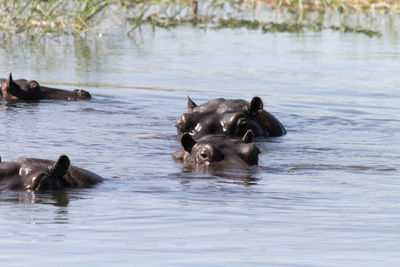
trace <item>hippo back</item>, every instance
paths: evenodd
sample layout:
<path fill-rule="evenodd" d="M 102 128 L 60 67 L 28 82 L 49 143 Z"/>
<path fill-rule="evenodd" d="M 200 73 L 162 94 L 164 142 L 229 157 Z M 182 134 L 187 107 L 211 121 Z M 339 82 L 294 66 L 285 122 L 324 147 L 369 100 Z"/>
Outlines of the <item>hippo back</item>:
<path fill-rule="evenodd" d="M 90 171 L 74 166 L 70 166 L 64 176 L 64 178 L 72 188 L 83 188 L 92 186 L 98 183 L 103 181 L 102 177 Z"/>

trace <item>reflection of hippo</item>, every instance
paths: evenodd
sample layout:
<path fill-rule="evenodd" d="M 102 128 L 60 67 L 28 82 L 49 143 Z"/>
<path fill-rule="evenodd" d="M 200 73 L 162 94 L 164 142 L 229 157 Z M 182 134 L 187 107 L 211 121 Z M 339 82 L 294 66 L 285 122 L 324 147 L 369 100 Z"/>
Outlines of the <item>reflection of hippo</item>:
<path fill-rule="evenodd" d="M 73 91 L 70 91 L 59 89 L 41 86 L 38 82 L 32 80 L 28 81 L 24 79 L 14 80 L 12 79 L 12 75 L 10 72 L 8 79 L 0 79 L 0 85 L 1 89 L 0 94 L 0 99 L 9 100 L 28 100 L 51 99 L 78 100 L 90 99 L 91 95 L 86 91 L 77 89 Z"/>
<path fill-rule="evenodd" d="M 4 191 L 8 189 L 13 190 L 24 190 L 35 191 L 43 189 L 46 190 L 60 190 L 67 187 L 74 188 L 82 188 L 89 187 L 97 183 L 101 182 L 103 178 L 87 170 L 72 166 L 70 166 L 70 162 L 68 157 L 62 154 L 56 162 L 50 160 L 29 158 L 20 158 L 10 162 L 4 162 L 0 163 L 0 190 Z"/>
<path fill-rule="evenodd" d="M 188 113 L 185 113 L 177 120 L 176 125 L 179 135 L 188 132 L 196 138 L 211 134 L 222 134 L 230 136 L 242 137 L 248 130 L 252 130 L 255 136 L 268 137 L 272 137 L 285 135 L 286 131 L 282 124 L 271 114 L 263 109 L 263 101 L 258 97 L 254 97 L 250 103 L 244 100 L 238 99 L 228 99 L 220 98 L 212 100 L 198 106 L 188 97 Z"/>
<path fill-rule="evenodd" d="M 210 166 L 218 168 L 245 168 L 249 165 L 258 165 L 258 155 L 260 152 L 258 148 L 252 143 L 254 137 L 253 132 L 249 129 L 241 140 L 233 139 L 224 135 L 207 135 L 195 141 L 192 136 L 188 133 L 183 134 L 181 138 L 182 148 L 175 152 L 173 156 L 176 161 L 183 162 L 186 167 L 206 167 Z"/>

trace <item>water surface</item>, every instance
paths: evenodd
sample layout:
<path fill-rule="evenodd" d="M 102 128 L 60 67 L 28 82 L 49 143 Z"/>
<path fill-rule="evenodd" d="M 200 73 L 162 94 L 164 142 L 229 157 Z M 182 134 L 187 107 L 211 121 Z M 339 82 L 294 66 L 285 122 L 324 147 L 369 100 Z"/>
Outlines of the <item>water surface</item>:
<path fill-rule="evenodd" d="M 104 177 L 105 181 L 94 188 L 35 194 L 23 192 L 5 192 L 0 195 L 0 240 L 3 245 L 0 260 L 0 265 L 150 265 L 301 265 L 329 266 L 360 265 L 399 265 L 400 201 L 399 163 L 400 139 L 400 62 L 399 41 L 387 35 L 379 38 L 329 32 L 296 34 L 263 34 L 242 30 L 201 31 L 183 27 L 172 31 L 157 30 L 154 35 L 145 31 L 142 39 L 130 40 L 121 35 L 107 36 L 86 42 L 63 41 L 57 42 L 43 41 L 37 47 L 24 45 L 0 50 L 0 73 L 3 78 L 12 70 L 14 78 L 35 79 L 45 85 L 68 89 L 81 88 L 89 90 L 93 96 L 91 101 L 67 102 L 46 100 L 38 103 L 14 103 L 0 102 L 1 138 L 0 148 L 2 160 L 7 161 L 23 156 L 53 159 L 64 153 L 70 157 L 72 164 L 88 169 Z M 179 163 L 174 162 L 171 155 L 179 146 L 176 136 L 175 121 L 186 109 L 187 94 L 198 104 L 217 97 L 250 99 L 255 95 L 262 97 L 266 109 L 279 118 L 289 132 L 286 136 L 256 142 L 261 150 L 259 166 L 244 172 L 196 173 L 184 171 Z"/>

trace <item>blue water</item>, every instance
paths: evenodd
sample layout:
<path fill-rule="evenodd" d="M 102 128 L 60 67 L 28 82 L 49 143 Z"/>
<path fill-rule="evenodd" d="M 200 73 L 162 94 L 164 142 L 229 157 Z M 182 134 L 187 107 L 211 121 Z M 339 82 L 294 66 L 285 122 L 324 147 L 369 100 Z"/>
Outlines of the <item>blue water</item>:
<path fill-rule="evenodd" d="M 72 164 L 93 171 L 104 177 L 105 181 L 94 188 L 48 193 L 4 192 L 0 196 L 0 265 L 14 266 L 182 265 L 253 265 L 376 266 L 400 264 L 400 179 L 400 59 L 399 40 L 389 34 L 380 38 L 326 31 L 320 33 L 288 34 L 264 34 L 243 30 L 205 31 L 182 27 L 171 31 L 157 29 L 155 34 L 145 30 L 143 37 L 131 40 L 117 34 L 82 42 L 67 40 L 55 41 L 43 40 L 36 46 L 21 44 L 0 49 L 0 77 L 6 77 L 11 70 L 15 78 L 35 79 L 45 85 L 68 89 L 83 88 L 93 93 L 93 100 L 80 102 L 44 101 L 35 104 L 0 102 L 0 154 L 4 162 L 20 157 L 35 157 L 55 160 L 62 153 L 68 154 Z M 257 94 L 263 99 L 265 108 L 276 116 L 285 126 L 288 132 L 286 136 L 257 143 L 261 151 L 259 166 L 244 172 L 197 173 L 183 172 L 181 164 L 172 161 L 172 153 L 180 147 L 176 137 L 175 121 L 186 109 L 187 94 L 198 104 L 217 97 L 250 99 Z"/>

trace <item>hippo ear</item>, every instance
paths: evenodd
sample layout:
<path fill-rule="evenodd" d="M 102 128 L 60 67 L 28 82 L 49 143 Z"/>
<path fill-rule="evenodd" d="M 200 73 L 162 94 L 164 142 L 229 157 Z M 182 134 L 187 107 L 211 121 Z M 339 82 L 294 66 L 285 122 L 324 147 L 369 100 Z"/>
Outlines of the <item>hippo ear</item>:
<path fill-rule="evenodd" d="M 257 113 L 258 111 L 263 109 L 263 103 L 260 97 L 254 96 L 250 104 L 250 111 L 253 113 Z"/>
<path fill-rule="evenodd" d="M 63 186 L 63 177 L 70 165 L 69 158 L 65 155 L 61 155 L 57 161 L 51 166 L 49 166 L 49 172 L 43 172 L 38 174 L 37 176 L 33 177 L 31 184 L 26 187 L 28 189 L 33 191 L 37 191 L 43 189 L 60 190 Z"/>
<path fill-rule="evenodd" d="M 64 176 L 70 165 L 70 161 L 68 157 L 65 155 L 61 155 L 52 167 L 52 175 L 55 175 L 56 177 L 60 177 Z"/>
<path fill-rule="evenodd" d="M 181 139 L 181 143 L 185 151 L 189 152 L 190 153 L 193 147 L 196 143 L 196 142 L 193 138 L 189 133 L 184 133 Z"/>
<path fill-rule="evenodd" d="M 258 156 L 260 153 L 260 151 L 258 147 L 257 147 L 253 144 L 249 144 L 245 146 L 244 146 L 241 152 L 241 158 L 245 161 L 250 165 L 257 165 L 258 163 Z"/>
<path fill-rule="evenodd" d="M 243 137 L 242 140 L 243 143 L 252 143 L 254 139 L 254 134 L 252 130 L 248 130 Z"/>
<path fill-rule="evenodd" d="M 17 93 L 15 92 L 19 91 L 19 86 L 14 82 L 12 76 L 12 75 L 11 71 L 8 77 L 8 78 L 1 89 L 3 91 L 3 95 L 5 93 L 6 95 L 12 93 L 10 92 Z"/>
<path fill-rule="evenodd" d="M 188 101 L 188 109 L 189 113 L 193 112 L 193 110 L 196 106 L 197 108 L 197 104 L 191 100 L 192 99 L 188 96 L 187 95 Z"/>
<path fill-rule="evenodd" d="M 10 72 L 9 76 L 5 83 L 5 86 L 8 88 L 12 87 L 11 86 L 14 82 L 12 77 L 12 73 Z"/>

